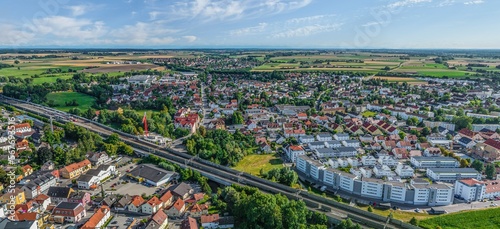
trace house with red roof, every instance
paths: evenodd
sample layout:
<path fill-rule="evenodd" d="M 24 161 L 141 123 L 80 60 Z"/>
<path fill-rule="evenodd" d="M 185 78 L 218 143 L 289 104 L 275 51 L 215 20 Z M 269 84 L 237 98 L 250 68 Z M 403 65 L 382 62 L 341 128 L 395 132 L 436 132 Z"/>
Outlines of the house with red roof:
<path fill-rule="evenodd" d="M 298 145 L 290 145 L 286 153 L 291 162 L 296 162 L 298 156 L 303 155 L 305 155 L 305 151 L 302 146 Z"/>
<path fill-rule="evenodd" d="M 153 197 L 141 206 L 142 212 L 143 213 L 149 214 L 153 214 L 157 212 L 163 206 L 163 202 L 157 197 L 155 196 Z"/>
<path fill-rule="evenodd" d="M 166 211 L 169 216 L 175 217 L 179 216 L 185 212 L 186 210 L 186 208 L 184 200 L 182 198 L 178 198 L 170 208 Z"/>
<path fill-rule="evenodd" d="M 141 197 L 142 196 L 136 195 L 132 197 L 132 201 L 129 203 L 127 207 L 128 211 L 135 212 L 141 212 L 142 208 L 141 210 L 142 203 L 143 205 L 146 201 Z"/>
<path fill-rule="evenodd" d="M 87 222 L 80 228 L 82 229 L 90 229 L 101 228 L 108 220 L 111 216 L 110 212 L 110 208 L 106 206 L 101 206 L 100 208 L 96 209 L 95 213 L 91 216 Z"/>
<path fill-rule="evenodd" d="M 146 227 L 146 229 L 152 228 L 153 229 L 162 229 L 167 228 L 168 224 L 168 217 L 166 213 L 164 211 L 160 210 L 153 215 L 149 221 Z"/>
<path fill-rule="evenodd" d="M 196 219 L 192 218 L 193 217 L 189 217 L 187 218 L 183 221 L 182 222 L 180 228 L 181 229 L 197 229 L 199 228 L 197 223 Z"/>
<path fill-rule="evenodd" d="M 492 139 L 489 139 L 485 141 L 486 142 L 476 144 L 474 147 L 473 154 L 474 154 L 488 161 L 499 161 L 500 159 L 500 141 Z"/>

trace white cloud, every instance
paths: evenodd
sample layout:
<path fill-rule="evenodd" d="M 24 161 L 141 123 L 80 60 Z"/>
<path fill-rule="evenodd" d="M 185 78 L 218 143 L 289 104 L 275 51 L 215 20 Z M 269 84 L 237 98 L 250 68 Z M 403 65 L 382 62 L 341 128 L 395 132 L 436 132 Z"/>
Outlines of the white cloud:
<path fill-rule="evenodd" d="M 236 19 L 244 17 L 255 17 L 274 14 L 297 9 L 304 7 L 310 4 L 312 0 L 247 0 L 243 1 L 235 0 L 186 0 L 178 2 L 173 5 L 170 13 L 175 15 L 180 18 L 196 18 L 204 20 L 219 20 Z"/>
<path fill-rule="evenodd" d="M 191 36 L 183 36 L 184 39 L 189 43 L 191 43 L 197 40 L 197 37 L 195 36 L 189 35 Z"/>
<path fill-rule="evenodd" d="M 267 23 L 259 23 L 258 25 L 229 31 L 229 34 L 234 37 L 249 36 L 256 36 L 268 38 L 285 38 L 305 36 L 309 36 L 315 34 L 339 30 L 343 24 L 335 15 L 313 15 L 313 16 L 294 18 L 279 22 Z"/>
<path fill-rule="evenodd" d="M 30 42 L 35 36 L 35 34 L 30 31 L 22 30 L 24 29 L 19 29 L 19 27 L 13 25 L 2 23 L 0 23 L 0 31 L 2 31 L 2 36 L 0 36 L 0 45 L 9 45 L 14 46 L 26 44 Z"/>
<path fill-rule="evenodd" d="M 36 35 L 40 34 L 45 35 L 49 34 L 54 35 L 58 37 L 70 38 L 87 39 L 97 38 L 103 36 L 107 31 L 105 27 L 103 22 L 99 21 L 94 22 L 87 19 L 77 19 L 68 17 L 60 16 L 51 16 L 34 21 L 34 24 L 29 27 Z"/>
<path fill-rule="evenodd" d="M 176 30 L 166 29 L 159 25 L 152 23 L 139 22 L 133 25 L 127 25 L 121 28 L 111 31 L 110 34 L 114 40 L 118 44 L 123 44 L 146 45 L 156 45 L 169 44 L 174 42 L 177 40 L 174 36 L 178 31 Z"/>
<path fill-rule="evenodd" d="M 269 24 L 267 23 L 260 23 L 256 26 L 248 27 L 230 31 L 230 34 L 234 36 L 239 36 L 246 35 L 257 34 L 263 32 L 267 28 Z"/>
<path fill-rule="evenodd" d="M 76 5 L 72 6 L 68 6 L 65 8 L 71 10 L 72 16 L 79 16 L 84 15 L 88 11 L 90 7 L 87 5 Z"/>
<path fill-rule="evenodd" d="M 289 30 L 276 33 L 272 34 L 271 37 L 274 38 L 288 38 L 293 37 L 308 36 L 319 33 L 324 32 L 328 32 L 338 30 L 342 27 L 342 23 L 337 24 L 317 25 L 309 25 Z"/>
<path fill-rule="evenodd" d="M 151 11 L 153 12 L 149 12 L 150 20 L 154 20 L 158 17 L 157 16 L 161 14 L 161 12 L 155 11 Z"/>
<path fill-rule="evenodd" d="M 432 2 L 432 0 L 402 0 L 395 2 L 388 5 L 386 6 L 389 8 L 394 8 L 411 7 L 417 5 L 421 3 L 425 3 Z"/>
<path fill-rule="evenodd" d="M 472 1 L 464 2 L 465 5 L 473 5 L 485 3 L 484 2 L 483 0 L 474 0 Z"/>

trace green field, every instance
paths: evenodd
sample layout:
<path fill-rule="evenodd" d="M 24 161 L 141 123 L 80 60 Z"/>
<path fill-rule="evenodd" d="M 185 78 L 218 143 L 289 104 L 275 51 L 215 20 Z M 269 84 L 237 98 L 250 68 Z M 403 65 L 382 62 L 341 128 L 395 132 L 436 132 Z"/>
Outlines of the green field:
<path fill-rule="evenodd" d="M 402 220 L 400 221 L 408 222 L 414 217 L 418 220 L 423 220 L 432 218 L 433 216 L 426 213 L 417 213 L 408 211 L 394 210 L 382 210 L 374 208 L 372 208 L 373 212 L 374 213 L 383 216 L 388 216 L 391 212 L 395 219 Z M 368 211 L 368 207 L 359 207 L 362 209 L 366 211 Z"/>
<path fill-rule="evenodd" d="M 68 111 L 72 108 L 78 107 L 81 110 L 86 110 L 91 107 L 96 98 L 91 97 L 91 96 L 76 92 L 55 92 L 53 93 L 49 93 L 47 96 L 47 100 L 54 100 L 56 104 L 59 104 L 55 108 L 62 111 Z M 75 100 L 78 102 L 79 106 L 65 106 L 65 102 L 68 102 L 73 100 Z"/>
<path fill-rule="evenodd" d="M 245 157 L 233 168 L 239 171 L 245 172 L 254 175 L 259 175 L 262 168 L 265 173 L 272 169 L 277 168 L 282 168 L 283 166 L 281 159 L 275 155 L 267 154 L 252 154 L 254 155 L 249 155 Z"/>
<path fill-rule="evenodd" d="M 493 209 L 481 210 L 458 213 L 453 213 L 445 215 L 434 217 L 429 219 L 423 220 L 419 222 L 418 226 L 429 229 L 433 229 L 439 226 L 444 229 L 451 229 L 460 228 L 467 229 L 471 228 L 478 229 L 487 229 L 500 228 L 500 208 L 495 208 Z"/>
<path fill-rule="evenodd" d="M 364 111 L 362 114 L 362 116 L 366 118 L 367 117 L 374 117 L 378 114 L 376 112 L 370 111 L 366 110 L 368 111 Z"/>

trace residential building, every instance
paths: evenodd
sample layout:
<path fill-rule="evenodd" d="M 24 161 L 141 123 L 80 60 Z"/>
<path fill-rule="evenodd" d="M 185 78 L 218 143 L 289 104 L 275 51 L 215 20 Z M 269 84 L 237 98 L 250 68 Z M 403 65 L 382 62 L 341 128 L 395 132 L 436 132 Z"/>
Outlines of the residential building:
<path fill-rule="evenodd" d="M 302 146 L 296 145 L 292 145 L 290 146 L 289 146 L 287 151 L 287 155 L 291 162 L 295 163 L 297 159 L 297 157 L 301 155 L 305 155 L 305 151 Z"/>
<path fill-rule="evenodd" d="M 182 198 L 178 198 L 170 208 L 166 211 L 169 216 L 173 217 L 177 217 L 184 213 L 186 210 L 186 208 L 184 200 Z"/>
<path fill-rule="evenodd" d="M 91 162 L 87 159 L 77 163 L 74 163 L 64 167 L 65 168 L 61 169 L 61 176 L 64 178 L 68 179 L 72 179 L 77 177 L 91 169 Z"/>
<path fill-rule="evenodd" d="M 111 212 L 109 207 L 105 206 L 101 206 L 100 208 L 96 209 L 94 213 L 90 218 L 81 228 L 82 229 L 104 229 L 104 225 L 108 220 L 111 216 Z"/>
<path fill-rule="evenodd" d="M 457 168 L 461 165 L 460 164 L 455 158 L 449 157 L 420 157 L 416 156 L 418 157 L 411 157 L 410 162 L 412 166 L 418 169 L 427 168 Z"/>
<path fill-rule="evenodd" d="M 427 168 L 426 173 L 427 177 L 428 177 L 434 181 L 456 182 L 454 181 L 458 180 L 472 178 L 479 180 L 482 178 L 480 173 L 478 173 L 475 169 L 471 168 Z"/>
<path fill-rule="evenodd" d="M 85 216 L 86 218 L 86 211 L 83 205 L 80 203 L 61 202 L 53 209 L 51 217 L 53 221 L 57 222 L 58 223 L 66 223 L 64 222 L 76 223 L 80 222 Z"/>

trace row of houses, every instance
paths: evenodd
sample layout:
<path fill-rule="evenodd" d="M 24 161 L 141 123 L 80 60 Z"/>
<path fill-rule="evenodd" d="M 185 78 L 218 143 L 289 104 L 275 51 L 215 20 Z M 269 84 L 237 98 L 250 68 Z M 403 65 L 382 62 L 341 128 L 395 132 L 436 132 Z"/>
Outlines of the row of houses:
<path fill-rule="evenodd" d="M 427 181 L 419 179 L 414 179 L 409 183 L 398 182 L 396 181 L 390 182 L 379 179 L 368 178 L 345 172 L 332 168 L 327 168 L 322 164 L 313 160 L 306 156 L 299 156 L 297 160 L 297 170 L 309 179 L 313 180 L 317 183 L 324 185 L 330 190 L 341 191 L 352 195 L 356 195 L 385 202 L 417 205 L 434 206 L 438 206 L 449 205 L 453 203 L 453 187 L 441 183 L 431 184 Z"/>

